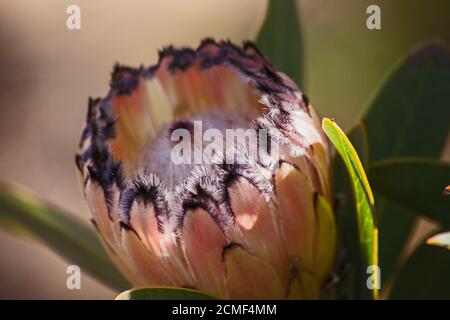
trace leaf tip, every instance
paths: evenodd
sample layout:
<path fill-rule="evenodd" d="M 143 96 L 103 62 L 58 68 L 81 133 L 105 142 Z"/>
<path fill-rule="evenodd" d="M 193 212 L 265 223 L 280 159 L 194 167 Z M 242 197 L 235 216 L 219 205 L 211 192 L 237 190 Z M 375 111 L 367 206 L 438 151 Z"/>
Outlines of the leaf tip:
<path fill-rule="evenodd" d="M 450 194 L 450 185 L 447 185 L 442 192 L 443 194 L 444 195 L 449 196 Z"/>
<path fill-rule="evenodd" d="M 450 232 L 445 232 L 443 233 L 435 234 L 435 235 L 431 237 L 426 240 L 426 244 L 429 245 L 441 247 L 446 249 L 450 250 Z"/>
<path fill-rule="evenodd" d="M 418 48 L 411 53 L 407 61 L 413 64 L 421 64 L 429 62 L 432 62 L 438 65 L 446 65 L 450 64 L 450 52 L 448 48 L 443 41 L 439 40 L 433 40 L 435 41 L 428 42 Z"/>

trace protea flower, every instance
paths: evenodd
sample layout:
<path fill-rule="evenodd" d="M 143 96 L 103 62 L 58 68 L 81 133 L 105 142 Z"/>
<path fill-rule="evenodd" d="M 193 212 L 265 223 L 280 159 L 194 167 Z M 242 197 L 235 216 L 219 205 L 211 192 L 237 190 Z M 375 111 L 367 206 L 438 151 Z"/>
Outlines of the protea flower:
<path fill-rule="evenodd" d="M 221 298 L 250 299 L 319 298 L 323 287 L 329 277 L 334 263 L 336 239 L 334 218 L 329 204 L 331 200 L 329 148 L 318 117 L 306 97 L 286 75 L 277 71 L 250 41 L 241 48 L 229 43 L 205 39 L 196 50 L 168 47 L 160 52 L 158 64 L 148 67 L 135 68 L 116 66 L 112 74 L 110 90 L 105 98 L 90 99 L 86 125 L 81 138 L 79 153 L 76 158 L 84 188 L 84 193 L 93 216 L 93 221 L 112 259 L 135 286 L 169 286 L 194 288 Z M 195 121 L 203 123 L 203 128 L 214 128 L 223 133 L 226 128 L 266 130 L 269 137 L 268 147 L 278 145 L 277 157 L 269 153 L 263 156 L 245 153 L 237 142 L 234 154 L 251 162 L 228 163 L 220 149 L 216 154 L 216 161 L 207 163 L 177 164 L 172 161 L 174 142 L 170 137 L 177 128 L 191 132 Z"/>

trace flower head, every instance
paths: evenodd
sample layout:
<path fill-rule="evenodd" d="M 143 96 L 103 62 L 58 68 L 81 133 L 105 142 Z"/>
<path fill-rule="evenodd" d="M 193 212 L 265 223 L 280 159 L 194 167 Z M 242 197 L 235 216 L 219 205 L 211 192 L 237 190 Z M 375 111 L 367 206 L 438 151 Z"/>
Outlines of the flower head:
<path fill-rule="evenodd" d="M 285 74 L 277 71 L 252 43 L 247 42 L 241 48 L 229 43 L 205 39 L 196 50 L 169 47 L 161 51 L 157 65 L 137 68 L 116 66 L 113 72 L 109 91 L 106 98 L 90 99 L 86 124 L 76 160 L 94 223 L 112 259 L 135 286 L 150 286 L 163 285 L 195 288 L 222 298 L 274 298 L 318 298 L 333 265 L 336 241 L 334 218 L 330 208 L 329 148 L 318 118 L 307 98 Z M 257 138 L 262 130 L 267 134 L 264 153 L 258 152 L 262 145 Z M 229 141 L 228 130 L 237 134 Z M 173 155 L 179 155 L 184 161 L 176 161 Z M 247 151 L 253 146 L 256 151 Z"/>

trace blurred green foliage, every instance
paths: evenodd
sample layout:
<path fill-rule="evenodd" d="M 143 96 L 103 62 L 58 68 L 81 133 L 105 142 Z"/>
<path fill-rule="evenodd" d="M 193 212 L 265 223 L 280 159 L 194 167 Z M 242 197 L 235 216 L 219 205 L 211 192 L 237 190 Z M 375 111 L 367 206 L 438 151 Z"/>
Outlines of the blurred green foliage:
<path fill-rule="evenodd" d="M 0 183 L 0 227 L 15 235 L 39 241 L 72 263 L 79 265 L 82 269 L 106 284 L 117 290 L 123 290 L 129 288 L 130 284 L 110 260 L 92 227 L 87 226 L 72 214 L 65 211 L 47 202 L 23 188 L 15 185 Z"/>
<path fill-rule="evenodd" d="M 394 1 L 366 0 L 299 0 L 297 4 L 300 16 L 304 45 L 305 91 L 312 103 L 322 116 L 331 116 L 345 129 L 350 129 L 361 117 L 376 91 L 400 57 L 422 42 L 438 38 L 450 43 L 450 0 L 434 0 L 430 2 L 419 0 L 398 0 Z M 367 30 L 366 25 L 366 8 L 372 4 L 380 5 L 382 30 Z"/>
<path fill-rule="evenodd" d="M 287 74 L 301 87 L 303 83 L 303 54 L 301 29 L 296 9 L 295 1 L 289 0 L 279 0 L 277 1 L 270 1 L 268 7 L 265 21 L 258 34 L 256 42 L 259 48 L 279 70 L 283 70 Z"/>

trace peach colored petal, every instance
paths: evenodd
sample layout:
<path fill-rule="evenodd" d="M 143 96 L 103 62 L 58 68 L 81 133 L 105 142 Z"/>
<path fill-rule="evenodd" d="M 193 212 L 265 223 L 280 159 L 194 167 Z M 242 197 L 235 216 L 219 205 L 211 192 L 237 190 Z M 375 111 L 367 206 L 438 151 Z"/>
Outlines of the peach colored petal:
<path fill-rule="evenodd" d="M 240 246 L 231 246 L 225 253 L 226 276 L 230 298 L 235 299 L 282 299 L 285 295 L 285 286 L 277 273 L 265 260 L 251 254 Z"/>
<path fill-rule="evenodd" d="M 314 259 L 314 242 L 316 235 L 316 230 L 317 226 L 313 203 L 314 196 L 309 182 L 303 173 L 292 166 L 287 164 L 282 164 L 275 176 L 276 191 L 279 204 L 279 213 L 288 251 L 290 257 L 294 259 L 298 258 L 306 266 L 312 267 Z"/>
<path fill-rule="evenodd" d="M 223 232 L 208 213 L 202 209 L 190 210 L 186 213 L 183 224 L 183 236 L 186 254 L 190 264 L 197 278 L 197 288 L 221 297 L 228 297 L 225 282 L 225 266 L 223 260 L 223 251 L 227 244 L 227 241 Z"/>

